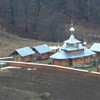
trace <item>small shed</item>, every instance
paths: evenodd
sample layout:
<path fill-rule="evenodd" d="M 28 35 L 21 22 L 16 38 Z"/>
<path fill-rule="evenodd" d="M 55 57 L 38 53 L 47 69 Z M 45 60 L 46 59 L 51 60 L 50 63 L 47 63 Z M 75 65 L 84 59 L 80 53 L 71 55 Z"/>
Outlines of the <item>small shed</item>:
<path fill-rule="evenodd" d="M 16 61 L 24 61 L 22 62 L 32 61 L 34 59 L 35 55 L 35 51 L 34 51 L 29 47 L 26 47 L 17 49 L 12 53 L 10 55 L 14 57 Z"/>
<path fill-rule="evenodd" d="M 33 49 L 36 53 L 37 56 L 35 57 L 39 60 L 48 59 L 50 55 L 52 50 L 50 48 L 47 44 L 42 44 L 44 45 L 41 45 L 33 47 Z"/>
<path fill-rule="evenodd" d="M 52 54 L 56 52 L 58 52 L 56 51 L 60 48 L 57 46 L 50 46 L 48 47 L 52 50 Z"/>
<path fill-rule="evenodd" d="M 90 50 L 94 51 L 96 53 L 96 57 L 99 58 L 100 58 L 100 43 L 95 43 L 91 46 Z"/>

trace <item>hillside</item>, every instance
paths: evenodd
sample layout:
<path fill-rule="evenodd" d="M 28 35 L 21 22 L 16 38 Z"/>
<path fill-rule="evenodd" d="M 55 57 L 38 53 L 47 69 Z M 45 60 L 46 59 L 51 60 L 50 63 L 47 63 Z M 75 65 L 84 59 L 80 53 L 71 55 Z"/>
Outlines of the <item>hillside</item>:
<path fill-rule="evenodd" d="M 84 39 L 80 37 L 84 37 L 89 38 L 88 35 L 91 34 L 93 35 L 96 34 L 98 35 L 100 30 L 99 28 L 100 22 L 100 16 L 99 11 L 100 13 L 100 6 L 99 8 L 100 1 L 98 0 L 4 0 L 0 0 L 0 25 L 5 28 L 11 33 L 16 34 L 20 36 L 30 38 L 39 40 L 54 41 L 61 41 L 65 39 L 65 38 L 69 36 L 69 32 L 68 30 L 70 26 L 70 20 L 73 19 L 76 27 L 82 27 L 82 31 L 81 28 L 78 29 L 80 33 L 78 35 L 80 39 Z M 66 28 L 66 32 L 65 30 Z M 84 31 L 85 30 L 87 31 Z"/>
<path fill-rule="evenodd" d="M 70 38 L 69 37 L 69 36 L 67 37 L 66 35 L 65 38 L 66 39 L 61 40 L 63 41 L 50 42 L 45 40 L 43 41 L 41 41 L 33 39 L 21 37 L 17 34 L 17 35 L 11 32 L 9 32 L 4 28 L 0 28 L 0 57 L 4 57 L 9 56 L 10 53 L 16 49 L 29 46 L 30 47 L 32 47 L 38 45 L 45 44 L 52 45 L 56 45 L 57 47 L 58 43 L 59 42 L 59 44 L 62 44 L 64 40 Z M 75 27 L 76 31 L 75 36 L 76 37 L 79 39 L 81 39 L 81 41 L 85 41 L 84 40 L 84 36 L 85 38 L 87 42 L 90 46 L 95 42 L 99 42 L 100 41 L 99 30 L 100 29 L 92 29 L 86 28 L 79 26 L 76 25 Z M 86 36 L 84 35 L 90 33 L 99 33 L 96 35 L 97 34 L 92 35 L 92 34 L 87 35 L 87 37 L 85 37 Z"/>
<path fill-rule="evenodd" d="M 45 43 L 49 45 L 58 45 L 58 42 L 61 43 L 70 36 L 69 35 L 70 22 L 72 18 L 74 21 L 74 26 L 76 30 L 75 36 L 80 40 L 84 41 L 84 37 L 86 39 L 87 43 L 100 42 L 100 36 L 99 34 L 100 30 L 99 25 L 100 27 L 100 13 L 99 15 L 100 9 L 100 1 L 98 0 L 0 0 L 0 57 L 4 57 L 9 56 L 10 53 L 16 49 L 29 46 L 31 47 Z M 87 76 L 73 74 L 49 70 L 45 69 L 29 70 L 23 68 L 21 69 L 11 69 L 1 70 L 0 68 L 0 100 L 100 100 L 100 78 L 98 78 Z"/>
<path fill-rule="evenodd" d="M 16 49 L 29 46 L 30 47 L 32 47 L 38 45 L 45 44 L 45 43 L 49 45 L 53 45 L 58 43 L 49 42 L 41 41 L 39 41 L 31 39 L 24 38 L 20 37 L 17 35 L 15 35 L 12 33 L 7 32 L 5 29 L 0 29 L 0 57 L 6 57 L 10 55 L 10 53 L 11 53 Z"/>

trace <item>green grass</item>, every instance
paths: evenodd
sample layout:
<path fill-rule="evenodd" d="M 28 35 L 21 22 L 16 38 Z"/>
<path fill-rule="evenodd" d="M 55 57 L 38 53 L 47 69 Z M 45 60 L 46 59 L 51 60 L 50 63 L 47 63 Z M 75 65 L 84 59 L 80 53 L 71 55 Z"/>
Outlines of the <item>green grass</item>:
<path fill-rule="evenodd" d="M 47 64 L 52 64 L 52 60 L 50 59 L 45 60 L 35 61 L 34 62 L 34 63 L 38 63 Z"/>
<path fill-rule="evenodd" d="M 84 67 L 80 68 L 80 69 L 92 71 L 97 71 L 97 68 L 95 67 Z"/>

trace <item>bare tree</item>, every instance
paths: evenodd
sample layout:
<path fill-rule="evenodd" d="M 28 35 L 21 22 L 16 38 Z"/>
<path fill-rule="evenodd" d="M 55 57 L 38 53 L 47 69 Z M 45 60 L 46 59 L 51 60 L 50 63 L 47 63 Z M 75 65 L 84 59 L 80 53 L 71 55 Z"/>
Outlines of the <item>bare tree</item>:
<path fill-rule="evenodd" d="M 38 23 L 39 15 L 41 8 L 41 0 L 36 0 L 35 3 L 36 1 L 36 5 L 34 9 L 35 9 L 34 12 L 33 21 L 32 26 L 34 27 L 32 27 L 34 32 L 38 31 L 37 30 Z"/>
<path fill-rule="evenodd" d="M 28 29 L 28 22 L 29 18 L 28 17 L 29 5 L 30 1 L 29 0 L 25 0 L 24 3 L 24 18 L 25 28 L 25 32 L 26 32 L 30 31 Z"/>
<path fill-rule="evenodd" d="M 89 0 L 87 1 L 88 9 L 87 7 L 88 15 L 88 20 L 90 20 L 92 16 L 91 13 L 92 12 L 91 5 L 91 0 Z"/>
<path fill-rule="evenodd" d="M 15 25 L 13 24 L 15 24 L 15 20 L 14 9 L 14 0 L 10 0 L 10 17 L 11 15 L 10 20 L 11 24 Z"/>
<path fill-rule="evenodd" d="M 28 10 L 27 6 L 25 6 L 24 11 L 25 17 L 24 15 L 25 21 L 25 32 L 28 32 Z"/>

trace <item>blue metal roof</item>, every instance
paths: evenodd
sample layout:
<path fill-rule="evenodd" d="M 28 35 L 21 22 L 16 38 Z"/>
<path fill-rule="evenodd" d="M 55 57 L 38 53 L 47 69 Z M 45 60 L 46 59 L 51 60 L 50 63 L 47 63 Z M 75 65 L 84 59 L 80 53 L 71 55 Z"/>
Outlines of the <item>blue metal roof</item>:
<path fill-rule="evenodd" d="M 66 40 L 63 42 L 70 44 L 74 44 L 82 42 L 80 41 L 79 40 L 75 38 L 73 34 L 72 33 L 68 40 Z"/>
<path fill-rule="evenodd" d="M 35 54 L 35 52 L 29 47 L 25 47 L 23 48 L 17 49 L 15 50 L 20 56 L 25 57 L 26 56 Z"/>
<path fill-rule="evenodd" d="M 95 43 L 91 46 L 90 50 L 98 52 L 100 52 L 100 43 Z"/>
<path fill-rule="evenodd" d="M 50 58 L 55 59 L 70 59 L 77 58 L 84 57 L 96 54 L 97 53 L 95 53 L 89 49 L 85 48 L 84 47 L 84 52 L 77 53 L 75 54 L 71 54 L 67 53 L 62 50 L 61 50 L 50 56 Z"/>
<path fill-rule="evenodd" d="M 44 45 L 35 46 L 34 48 L 38 53 L 43 54 L 49 52 L 51 52 L 52 51 L 47 44 L 42 44 Z"/>
<path fill-rule="evenodd" d="M 67 52 L 60 50 L 59 50 L 57 50 L 59 51 L 50 56 L 50 58 L 55 59 L 66 59 L 70 57 L 65 53 Z"/>
<path fill-rule="evenodd" d="M 84 51 L 85 55 L 89 56 L 87 55 L 95 55 L 96 53 L 91 50 L 87 48 L 86 47 Z"/>
<path fill-rule="evenodd" d="M 80 43 L 78 46 L 67 46 L 65 42 L 63 46 L 61 46 L 61 49 L 69 51 L 78 50 L 84 49 L 84 45 L 83 47 Z"/>

